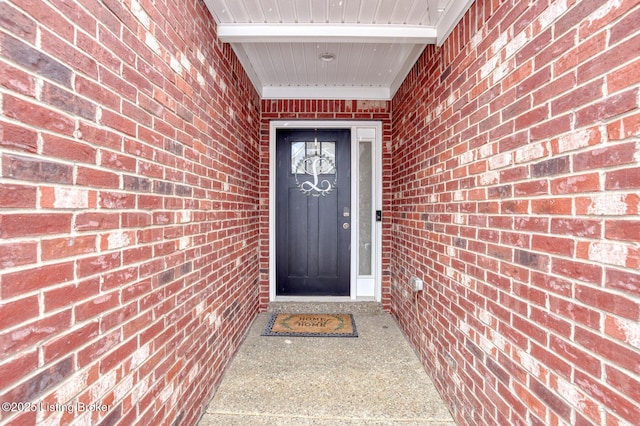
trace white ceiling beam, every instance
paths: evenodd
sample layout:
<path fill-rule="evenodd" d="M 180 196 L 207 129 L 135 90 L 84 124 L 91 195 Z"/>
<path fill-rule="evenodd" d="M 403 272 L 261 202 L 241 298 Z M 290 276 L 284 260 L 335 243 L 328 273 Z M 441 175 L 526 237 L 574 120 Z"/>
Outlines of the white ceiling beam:
<path fill-rule="evenodd" d="M 391 100 L 391 95 L 388 87 L 354 87 L 336 86 L 314 87 L 296 87 L 264 86 L 261 95 L 263 99 L 330 99 L 365 100 Z"/>
<path fill-rule="evenodd" d="M 306 24 L 218 24 L 218 36 L 222 41 L 230 43 L 285 43 L 308 42 L 336 42 L 369 43 L 422 44 L 434 44 L 438 38 L 436 28 L 423 26 L 393 25 Z"/>

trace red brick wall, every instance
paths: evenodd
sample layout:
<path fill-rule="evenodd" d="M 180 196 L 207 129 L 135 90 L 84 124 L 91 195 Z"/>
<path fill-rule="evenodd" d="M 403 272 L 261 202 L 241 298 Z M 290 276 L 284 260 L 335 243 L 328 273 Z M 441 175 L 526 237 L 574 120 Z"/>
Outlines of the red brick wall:
<path fill-rule="evenodd" d="M 391 119 L 390 102 L 386 101 L 304 100 L 280 100 L 262 99 L 260 172 L 261 178 L 260 246 L 260 301 L 261 309 L 265 310 L 269 300 L 269 131 L 270 122 L 274 120 L 343 120 L 348 121 L 357 120 L 382 121 L 383 165 L 383 217 L 389 217 L 391 202 L 390 194 L 391 174 L 391 155 L 390 151 L 391 137 Z M 388 310 L 390 305 L 389 283 L 390 275 L 389 271 L 390 261 L 390 236 L 391 226 L 390 221 L 383 221 L 382 298 L 383 306 Z"/>
<path fill-rule="evenodd" d="M 42 410 L 0 413 L 2 424 L 26 425 L 45 420 L 66 425 L 74 420 L 81 424 L 195 424 L 258 307 L 259 98 L 229 47 L 216 40 L 214 22 L 201 1 L 80 0 L 73 2 L 35 0 L 0 2 L 0 402 L 60 403 L 75 409 L 77 403 L 108 405 L 107 412 L 69 412 Z"/>
<path fill-rule="evenodd" d="M 637 1 L 557 0 L 513 1 L 477 0 L 442 48 L 428 47 L 393 100 L 393 223 L 391 300 L 393 309 L 460 424 L 606 425 L 637 424 L 640 414 L 640 216 L 640 114 L 638 107 L 640 80 L 640 9 Z M 425 279 L 425 291 L 413 297 L 406 283 L 413 274 Z"/>

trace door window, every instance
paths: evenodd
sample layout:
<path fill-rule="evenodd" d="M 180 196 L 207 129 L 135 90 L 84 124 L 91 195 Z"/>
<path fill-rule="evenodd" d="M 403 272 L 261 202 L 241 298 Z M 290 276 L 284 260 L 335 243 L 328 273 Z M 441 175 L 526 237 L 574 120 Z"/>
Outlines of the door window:
<path fill-rule="evenodd" d="M 294 174 L 296 183 L 300 191 L 306 195 L 317 197 L 322 196 L 326 196 L 334 190 L 337 184 L 336 153 L 336 141 L 317 141 L 317 134 L 313 142 L 304 142 L 297 141 L 291 142 L 291 172 Z"/>
<path fill-rule="evenodd" d="M 359 209 L 358 234 L 358 274 L 364 276 L 368 276 L 372 275 L 373 246 L 373 204 L 374 200 L 373 195 L 373 166 L 372 145 L 372 141 L 359 141 L 358 195 Z"/>
<path fill-rule="evenodd" d="M 335 174 L 335 142 L 328 142 L 291 142 L 291 173 L 296 174 L 312 174 L 311 165 L 311 161 L 317 158 L 321 159 L 319 166 L 318 174 Z"/>

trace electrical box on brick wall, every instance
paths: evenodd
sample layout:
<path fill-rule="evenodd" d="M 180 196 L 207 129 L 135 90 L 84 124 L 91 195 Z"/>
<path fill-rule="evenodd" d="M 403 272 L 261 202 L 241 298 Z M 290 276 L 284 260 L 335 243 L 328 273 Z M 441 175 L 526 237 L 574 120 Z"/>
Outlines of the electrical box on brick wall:
<path fill-rule="evenodd" d="M 423 291 L 423 281 L 420 279 L 416 277 L 412 277 L 409 281 L 409 285 L 413 292 Z"/>

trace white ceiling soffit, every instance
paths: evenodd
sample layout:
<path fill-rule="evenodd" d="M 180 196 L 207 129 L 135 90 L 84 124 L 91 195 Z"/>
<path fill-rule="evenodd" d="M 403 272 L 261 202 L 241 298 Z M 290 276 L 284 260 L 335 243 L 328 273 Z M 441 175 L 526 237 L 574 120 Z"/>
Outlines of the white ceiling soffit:
<path fill-rule="evenodd" d="M 230 43 L 257 90 L 263 98 L 306 99 L 353 99 L 390 100 L 428 43 L 441 45 L 475 0 L 204 0 L 218 25 L 218 36 L 222 41 Z M 331 61 L 322 60 L 321 55 L 329 53 L 336 57 Z"/>

